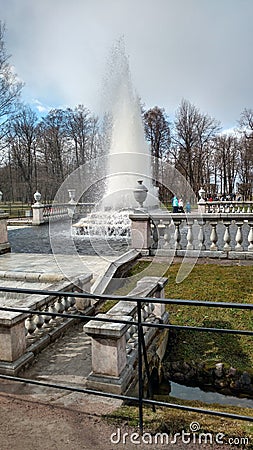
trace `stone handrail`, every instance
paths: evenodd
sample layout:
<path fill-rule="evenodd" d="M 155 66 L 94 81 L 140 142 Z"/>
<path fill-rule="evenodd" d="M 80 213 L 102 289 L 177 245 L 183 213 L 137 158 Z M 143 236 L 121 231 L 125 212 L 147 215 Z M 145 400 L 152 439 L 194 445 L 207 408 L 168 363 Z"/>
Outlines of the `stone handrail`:
<path fill-rule="evenodd" d="M 84 326 L 84 330 L 92 339 L 92 371 L 88 378 L 88 383 L 89 387 L 103 389 L 103 385 L 112 392 L 123 392 L 133 377 L 134 367 L 138 357 L 137 347 L 138 343 L 138 331 L 136 325 L 117 323 L 117 319 L 129 321 L 137 321 L 137 306 L 135 301 L 120 301 L 105 314 L 98 314 L 96 318 L 103 319 L 113 319 L 116 321 L 110 322 L 91 320 Z M 148 324 L 143 329 L 145 342 L 147 347 L 151 343 L 157 333 L 157 328 L 148 326 L 150 322 L 156 323 L 159 322 L 168 323 L 168 315 L 165 311 L 165 305 L 158 303 L 153 304 L 149 302 L 145 302 L 145 297 L 164 297 L 164 287 L 167 282 L 167 278 L 151 277 L 145 277 L 138 282 L 136 288 L 128 294 L 129 297 L 134 296 L 143 297 L 142 310 L 142 321 Z"/>
<path fill-rule="evenodd" d="M 53 313 L 62 313 L 66 312 L 69 314 L 86 311 L 93 308 L 90 299 L 82 299 L 78 297 L 62 297 L 51 295 L 39 295 L 35 294 L 18 296 L 16 294 L 15 298 L 9 297 L 0 298 L 2 306 L 41 312 L 40 314 L 0 311 L 0 373 L 17 374 L 20 369 L 34 358 L 35 354 L 55 339 L 74 319 L 51 316 L 42 312 Z M 90 292 L 90 282 L 93 275 L 87 274 L 66 282 L 60 274 L 58 277 L 58 281 L 48 287 L 48 290 L 67 292 Z M 50 274 L 22 273 L 19 279 L 23 277 L 26 282 L 30 280 L 32 285 L 32 281 L 39 277 L 39 282 L 50 282 Z M 0 274 L 6 280 L 13 277 L 13 272 Z M 52 279 L 57 280 L 55 273 Z"/>
<path fill-rule="evenodd" d="M 210 201 L 202 202 L 202 204 L 205 208 L 203 212 L 210 213 L 253 213 L 253 201 L 235 201 L 226 200 L 222 201 Z"/>
<path fill-rule="evenodd" d="M 91 211 L 95 204 L 93 203 L 61 203 L 43 204 L 36 202 L 32 207 L 33 216 L 32 221 L 32 225 L 40 225 L 49 222 L 49 220 L 59 220 L 70 217 L 71 219 L 75 215 L 79 216 L 81 214 L 87 214 Z"/>
<path fill-rule="evenodd" d="M 132 222 L 132 247 L 140 251 L 145 255 L 165 255 L 172 254 L 176 256 L 219 257 L 237 259 L 253 259 L 253 213 L 243 213 L 197 214 L 193 213 L 189 214 L 171 214 L 164 212 L 165 213 L 143 214 L 139 213 L 130 215 Z"/>

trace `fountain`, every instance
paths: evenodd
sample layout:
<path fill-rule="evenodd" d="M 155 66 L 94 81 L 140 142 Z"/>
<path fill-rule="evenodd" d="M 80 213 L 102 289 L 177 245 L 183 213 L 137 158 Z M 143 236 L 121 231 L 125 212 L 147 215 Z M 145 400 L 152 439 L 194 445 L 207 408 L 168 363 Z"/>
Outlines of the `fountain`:
<path fill-rule="evenodd" d="M 130 237 L 130 224 L 129 213 L 140 206 L 133 191 L 138 192 L 141 183 L 146 186 L 147 195 L 145 201 L 145 208 L 152 209 L 158 206 L 158 198 L 157 191 L 152 182 L 152 167 L 150 150 L 145 139 L 139 99 L 133 88 L 130 73 L 128 58 L 125 52 L 123 39 L 120 39 L 113 48 L 108 66 L 107 75 L 104 82 L 104 89 L 103 101 L 106 106 L 106 113 L 111 119 L 112 126 L 111 131 L 109 152 L 106 167 L 106 187 L 104 196 L 97 206 L 95 211 L 87 217 L 82 219 L 74 226 L 78 234 L 93 236 L 103 236 L 107 238 Z"/>

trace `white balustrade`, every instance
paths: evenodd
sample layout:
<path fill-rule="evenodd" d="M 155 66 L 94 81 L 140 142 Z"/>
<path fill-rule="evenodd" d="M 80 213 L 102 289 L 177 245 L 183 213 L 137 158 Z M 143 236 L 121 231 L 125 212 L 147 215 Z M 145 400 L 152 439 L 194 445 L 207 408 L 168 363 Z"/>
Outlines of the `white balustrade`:
<path fill-rule="evenodd" d="M 226 213 L 230 214 L 237 213 L 253 213 L 253 201 L 230 201 L 227 200 L 223 201 L 207 201 L 204 203 L 205 207 L 205 212 L 210 213 Z M 201 204 L 203 207 L 203 202 Z"/>
<path fill-rule="evenodd" d="M 211 256 L 237 258 L 252 258 L 253 244 L 253 212 L 242 213 L 240 209 L 240 213 L 236 212 L 213 214 L 208 213 L 200 214 L 195 213 L 187 214 L 173 214 L 156 212 L 149 217 L 146 214 L 146 220 L 150 222 L 150 227 L 139 228 L 139 233 L 145 233 L 150 229 L 150 235 L 143 238 L 146 242 L 150 242 L 149 254 L 154 255 L 162 255 L 174 253 L 174 255 L 181 256 L 187 255 L 191 256 L 206 257 Z M 129 217 L 134 219 L 134 213 Z M 145 255 L 147 250 L 145 247 Z"/>
<path fill-rule="evenodd" d="M 25 321 L 27 344 L 28 345 L 32 342 L 36 341 L 37 339 L 45 334 L 47 334 L 50 329 L 52 330 L 55 329 L 64 322 L 70 319 L 64 318 L 64 313 L 72 314 L 77 312 L 77 310 L 74 306 L 75 304 L 75 297 L 70 297 L 60 296 L 47 301 L 40 309 L 36 309 L 42 314 L 30 314 Z M 53 314 L 62 314 L 62 316 L 58 317 Z M 51 312 L 52 316 L 49 316 Z M 73 293 L 73 287 L 72 290 Z"/>
<path fill-rule="evenodd" d="M 253 250 L 253 222 L 251 222 L 250 224 L 249 222 L 250 230 L 248 236 L 248 243 L 249 241 L 248 251 L 252 252 Z"/>

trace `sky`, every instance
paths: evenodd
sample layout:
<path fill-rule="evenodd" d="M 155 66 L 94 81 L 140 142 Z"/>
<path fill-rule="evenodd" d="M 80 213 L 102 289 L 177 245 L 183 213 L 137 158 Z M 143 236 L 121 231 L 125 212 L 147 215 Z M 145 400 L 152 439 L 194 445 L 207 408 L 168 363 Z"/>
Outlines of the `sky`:
<path fill-rule="evenodd" d="M 182 99 L 188 100 L 203 112 L 220 121 L 223 129 L 235 128 L 244 108 L 253 108 L 253 0 L 0 0 L 0 20 L 6 24 L 5 39 L 7 50 L 11 55 L 9 62 L 13 65 L 18 76 L 25 84 L 22 96 L 23 101 L 43 112 L 52 108 L 65 107 L 74 107 L 81 103 L 90 109 L 92 113 L 99 114 L 102 81 L 109 53 L 116 40 L 123 36 L 129 61 L 133 85 L 146 109 L 157 105 L 163 108 L 172 120 Z"/>

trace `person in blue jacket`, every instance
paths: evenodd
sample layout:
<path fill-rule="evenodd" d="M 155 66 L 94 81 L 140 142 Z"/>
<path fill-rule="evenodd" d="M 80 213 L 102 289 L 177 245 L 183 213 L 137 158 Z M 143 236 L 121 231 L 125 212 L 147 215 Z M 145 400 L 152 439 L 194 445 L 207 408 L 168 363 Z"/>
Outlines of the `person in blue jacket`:
<path fill-rule="evenodd" d="M 172 200 L 173 213 L 178 213 L 178 209 L 179 205 L 177 196 L 175 194 Z"/>

